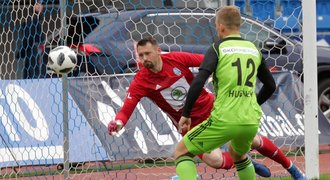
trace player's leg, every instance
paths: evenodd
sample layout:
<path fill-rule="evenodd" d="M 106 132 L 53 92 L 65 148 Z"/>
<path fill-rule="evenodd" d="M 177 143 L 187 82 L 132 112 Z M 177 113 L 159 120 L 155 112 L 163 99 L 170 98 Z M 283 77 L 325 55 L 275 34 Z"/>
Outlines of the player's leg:
<path fill-rule="evenodd" d="M 222 152 L 220 148 L 216 148 L 216 149 L 212 151 L 209 153 L 199 154 L 198 157 L 205 163 L 209 166 L 216 169 L 227 169 L 225 170 L 231 169 L 234 167 L 234 163 L 230 156 L 229 152 Z"/>
<path fill-rule="evenodd" d="M 209 166 L 216 169 L 226 169 L 226 170 L 234 168 L 234 163 L 230 156 L 230 153 L 221 151 L 221 149 L 217 148 L 210 153 L 206 153 L 198 155 L 199 158 L 205 163 Z M 259 176 L 266 177 L 270 177 L 271 175 L 271 173 L 269 169 L 264 165 L 259 163 L 252 160 L 251 160 L 256 172 Z"/>
<path fill-rule="evenodd" d="M 240 155 L 236 153 L 233 149 L 231 145 L 229 145 L 229 151 L 231 155 L 231 156 L 235 162 L 234 162 L 235 164 L 239 179 L 241 180 L 245 179 L 248 180 L 252 180 L 256 179 L 255 172 L 255 170 L 252 164 L 251 160 L 246 154 Z"/>
<path fill-rule="evenodd" d="M 183 139 L 177 144 L 174 156 L 175 157 L 176 173 L 179 177 L 180 180 L 191 180 L 196 179 L 197 173 L 197 171 L 194 159 L 194 155 L 190 154 L 184 143 L 184 141 Z"/>
<path fill-rule="evenodd" d="M 249 152 L 254 138 L 256 134 L 258 129 L 258 125 L 249 125 L 241 126 L 238 125 L 234 126 L 230 126 L 231 132 L 233 135 L 231 142 L 229 146 L 229 151 L 234 162 L 236 167 L 239 178 L 239 179 L 250 180 L 254 180 L 256 179 L 255 170 L 251 160 L 246 154 Z"/>
<path fill-rule="evenodd" d="M 209 119 L 203 122 L 188 132 L 178 144 L 176 148 L 174 156 L 175 156 L 176 171 L 178 176 L 179 176 L 180 180 L 190 180 L 196 178 L 197 172 L 195 164 L 192 156 L 206 152 L 210 152 L 224 144 L 230 140 L 226 135 L 221 133 L 223 128 L 215 122 Z"/>
<path fill-rule="evenodd" d="M 267 137 L 256 135 L 253 141 L 252 148 L 252 149 L 256 149 L 259 153 L 269 158 L 282 165 L 291 175 L 295 180 L 301 179 L 305 179 L 304 175 L 299 169 L 291 160 L 287 158 L 283 152 L 270 140 Z"/>

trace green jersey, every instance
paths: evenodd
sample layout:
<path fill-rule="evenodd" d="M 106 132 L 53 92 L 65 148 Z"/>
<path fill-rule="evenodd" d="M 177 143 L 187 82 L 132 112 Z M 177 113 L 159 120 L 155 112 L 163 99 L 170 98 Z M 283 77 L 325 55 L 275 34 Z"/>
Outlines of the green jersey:
<path fill-rule="evenodd" d="M 256 48 L 254 44 L 240 38 L 229 38 L 220 43 L 219 47 L 214 47 L 218 55 L 218 63 L 215 71 L 213 74 L 213 80 L 216 97 L 211 115 L 212 119 L 216 119 L 229 124 L 258 124 L 262 114 L 260 105 L 257 102 L 256 93 L 255 95 L 257 70 L 261 62 L 262 58 L 260 51 Z"/>

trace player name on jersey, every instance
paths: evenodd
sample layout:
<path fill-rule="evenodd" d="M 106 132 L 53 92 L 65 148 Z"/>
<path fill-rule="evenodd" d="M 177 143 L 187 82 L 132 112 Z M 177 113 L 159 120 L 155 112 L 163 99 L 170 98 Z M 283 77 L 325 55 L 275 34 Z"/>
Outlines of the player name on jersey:
<path fill-rule="evenodd" d="M 230 90 L 228 93 L 228 97 L 249 97 L 253 96 L 254 91 L 253 93 L 253 91 L 239 90 Z"/>

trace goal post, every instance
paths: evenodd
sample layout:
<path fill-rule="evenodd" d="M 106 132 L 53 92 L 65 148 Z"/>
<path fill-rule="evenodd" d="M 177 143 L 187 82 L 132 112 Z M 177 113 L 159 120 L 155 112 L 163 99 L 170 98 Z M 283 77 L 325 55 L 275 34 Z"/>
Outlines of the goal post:
<path fill-rule="evenodd" d="M 302 29 L 303 35 L 303 51 L 308 53 L 303 53 L 304 67 L 303 71 L 304 73 L 304 101 L 305 121 L 304 119 L 305 127 L 305 136 L 305 150 L 306 174 L 308 178 L 313 179 L 319 179 L 319 135 L 318 131 L 319 127 L 318 120 L 318 104 L 317 100 L 318 95 L 317 82 L 317 60 L 316 37 L 316 1 L 302 0 L 302 5 L 303 25 Z"/>

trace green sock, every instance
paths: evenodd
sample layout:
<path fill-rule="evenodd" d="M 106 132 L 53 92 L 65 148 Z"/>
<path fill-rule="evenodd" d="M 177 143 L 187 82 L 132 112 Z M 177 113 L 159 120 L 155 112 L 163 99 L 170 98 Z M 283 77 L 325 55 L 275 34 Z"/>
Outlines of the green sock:
<path fill-rule="evenodd" d="M 175 160 L 176 170 L 176 172 L 179 177 L 180 180 L 195 180 L 197 175 L 197 171 L 196 167 L 195 162 L 192 157 L 188 156 L 182 156 Z"/>
<path fill-rule="evenodd" d="M 252 164 L 251 160 L 248 158 L 247 158 L 243 160 L 238 162 L 235 162 L 235 164 L 237 171 L 239 179 L 243 180 L 255 180 L 256 178 L 255 170 L 253 165 Z"/>

